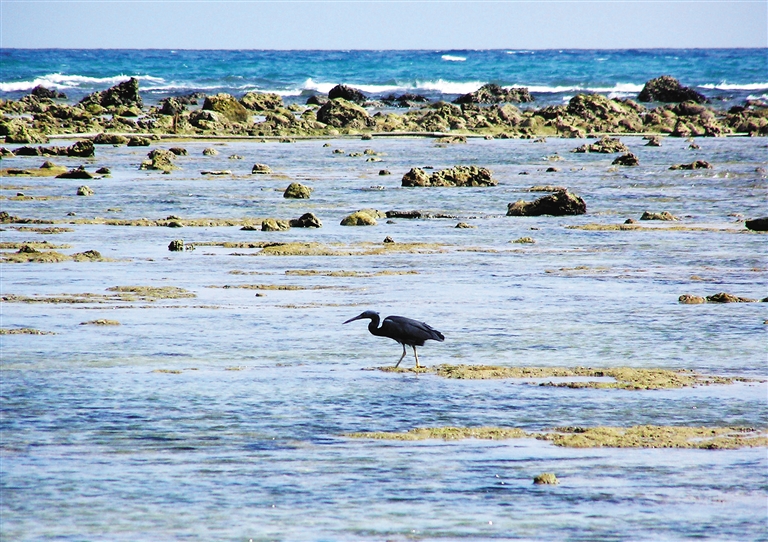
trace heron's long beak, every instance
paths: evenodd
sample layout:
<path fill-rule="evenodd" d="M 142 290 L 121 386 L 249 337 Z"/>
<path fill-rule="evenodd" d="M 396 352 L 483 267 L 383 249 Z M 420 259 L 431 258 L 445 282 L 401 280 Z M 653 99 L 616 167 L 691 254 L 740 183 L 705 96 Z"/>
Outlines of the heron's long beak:
<path fill-rule="evenodd" d="M 353 321 L 357 320 L 362 319 L 362 314 L 348 320 L 342 323 L 345 324 L 346 324 Z"/>

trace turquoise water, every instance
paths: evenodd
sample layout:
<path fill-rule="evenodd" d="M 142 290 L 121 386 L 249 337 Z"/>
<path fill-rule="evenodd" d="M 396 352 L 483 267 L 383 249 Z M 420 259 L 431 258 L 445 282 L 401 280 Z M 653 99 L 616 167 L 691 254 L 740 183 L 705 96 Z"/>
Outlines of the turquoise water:
<path fill-rule="evenodd" d="M 697 425 L 767 427 L 766 303 L 679 305 L 680 294 L 710 295 L 722 291 L 753 298 L 766 297 L 765 235 L 744 231 L 743 218 L 765 215 L 765 138 L 702 139 L 696 152 L 682 139 L 665 138 L 661 148 L 645 147 L 643 139 L 626 136 L 623 140 L 640 159 L 639 168 L 612 168 L 612 155 L 570 154 L 583 140 L 482 140 L 441 148 L 430 139 L 392 139 L 277 142 L 161 142 L 157 147 L 184 146 L 190 153 L 169 176 L 136 169 L 149 149 L 99 146 L 87 169 L 110 166 L 113 176 L 86 181 L 96 195 L 76 198 L 77 181 L 46 178 L 3 178 L 1 195 L 53 196 L 48 200 L 2 200 L 2 209 L 13 215 L 44 219 L 165 217 L 294 218 L 311 211 L 324 222 L 321 229 L 280 232 L 241 231 L 238 227 L 130 227 L 68 224 L 72 232 L 46 236 L 3 225 L 2 240 L 69 243 L 68 254 L 94 249 L 114 262 L 2 265 L 2 295 L 106 294 L 109 286 L 178 286 L 195 293 L 195 298 L 149 302 L 61 304 L 2 303 L 2 328 L 33 327 L 56 335 L 2 335 L 0 371 L 0 537 L 5 540 L 470 540 L 499 539 L 640 540 L 663 539 L 765 540 L 767 471 L 766 450 L 567 449 L 536 440 L 387 442 L 348 439 L 343 433 L 357 431 L 405 431 L 414 427 L 504 425 L 535 431 L 561 426 Z M 363 370 L 396 363 L 402 349 L 391 340 L 370 336 L 363 323 L 340 324 L 367 309 L 422 319 L 446 335 L 445 343 L 428 342 L 419 352 L 423 364 L 457 363 L 526 366 L 656 367 L 764 379 L 760 382 L 660 391 L 595 390 L 542 387 L 519 381 L 449 381 L 433 375 L 402 375 Z M 357 247 L 362 243 L 380 244 L 387 235 L 396 241 L 437 243 L 441 252 L 354 256 L 264 256 L 257 249 L 205 246 L 179 254 L 167 251 L 168 242 L 293 241 Z M 446 167 L 461 163 L 487 165 L 499 181 L 497 188 L 401 189 L 400 177 L 413 166 Z M 564 184 L 587 201 L 588 214 L 576 217 L 504 217 L 507 203 L 540 195 L 526 190 L 538 184 Z M 380 220 L 376 227 L 340 227 L 342 217 L 364 207 L 452 214 L 456 219 Z M 590 231 L 568 228 L 589 223 L 618 224 L 645 211 L 672 211 L 689 230 L 656 223 L 650 231 Z M 293 271 L 412 271 L 416 274 L 349 277 L 286 274 Z M 281 193 L 292 180 L 314 187 L 310 200 L 285 200 Z M 669 165 L 698 159 L 712 162 L 713 170 L 668 171 Z M 256 284 L 303 286 L 303 290 L 258 290 L 222 287 Z M 36 168 L 42 158 L 3 159 L 3 167 Z M 379 164 L 346 155 L 368 148 L 383 153 Z M 556 472 L 559 486 L 533 486 L 534 475 Z M 270 164 L 275 176 L 249 175 L 255 162 Z M 99 317 L 121 322 L 113 328 L 79 324 Z M 202 177 L 203 169 L 232 169 L 233 176 Z M 74 167 L 82 161 L 61 156 L 54 161 Z M 532 245 L 509 243 L 525 235 L 535 238 Z M 221 151 L 215 158 L 201 154 L 210 145 Z M 459 219 L 477 228 L 455 229 Z"/>
<path fill-rule="evenodd" d="M 394 93 L 416 92 L 433 99 L 452 99 L 490 82 L 506 86 L 524 86 L 529 88 L 539 105 L 563 102 L 578 92 L 602 92 L 618 97 L 636 97 L 646 81 L 664 74 L 671 75 L 709 97 L 720 107 L 742 102 L 748 98 L 765 99 L 768 88 L 768 49 L 545 50 L 369 51 L 301 51 L 91 50 L 31 50 L 3 49 L 0 53 L 0 98 L 19 98 L 39 84 L 65 92 L 70 98 L 79 99 L 91 92 L 105 89 L 130 76 L 138 77 L 145 100 L 151 104 L 166 96 L 201 91 L 208 93 L 227 92 L 238 96 L 252 90 L 280 93 L 286 102 L 304 103 L 308 95 L 328 92 L 335 84 L 344 83 L 361 89 L 374 99 Z"/>

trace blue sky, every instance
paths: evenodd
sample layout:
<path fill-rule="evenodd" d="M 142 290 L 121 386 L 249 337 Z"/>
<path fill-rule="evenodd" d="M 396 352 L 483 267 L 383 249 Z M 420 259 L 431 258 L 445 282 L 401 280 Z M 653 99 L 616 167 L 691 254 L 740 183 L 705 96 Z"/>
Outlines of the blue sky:
<path fill-rule="evenodd" d="M 0 0 L 0 46 L 7 48 L 161 48 L 216 49 L 446 49 L 519 48 L 643 48 L 668 47 L 768 47 L 768 0 L 700 0 L 676 1 L 630 0 L 573 0 L 409 1 L 387 0 L 366 1 L 284 0 L 198 0 Z"/>

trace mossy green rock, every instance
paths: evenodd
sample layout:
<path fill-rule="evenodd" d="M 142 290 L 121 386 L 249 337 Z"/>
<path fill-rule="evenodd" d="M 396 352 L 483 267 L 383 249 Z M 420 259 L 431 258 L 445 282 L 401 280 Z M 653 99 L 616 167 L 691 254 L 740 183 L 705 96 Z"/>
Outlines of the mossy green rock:
<path fill-rule="evenodd" d="M 283 195 L 284 198 L 295 199 L 310 199 L 311 189 L 308 187 L 299 183 L 294 182 L 289 185 L 285 191 Z"/>
<path fill-rule="evenodd" d="M 216 112 L 221 114 L 231 122 L 244 123 L 248 121 L 250 117 L 249 111 L 239 102 L 232 96 L 226 93 L 220 93 L 215 95 L 206 97 L 202 109 Z"/>

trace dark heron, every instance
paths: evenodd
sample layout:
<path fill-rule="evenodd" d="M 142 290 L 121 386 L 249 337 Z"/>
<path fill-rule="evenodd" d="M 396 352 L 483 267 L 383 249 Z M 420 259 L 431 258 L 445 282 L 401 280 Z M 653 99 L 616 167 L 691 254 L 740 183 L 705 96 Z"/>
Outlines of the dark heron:
<path fill-rule="evenodd" d="M 374 311 L 365 311 L 359 315 L 346 321 L 344 324 L 361 319 L 370 319 L 371 321 L 368 326 L 370 333 L 376 336 L 388 337 L 403 345 L 403 354 L 394 367 L 398 367 L 406 355 L 406 345 L 410 345 L 413 349 L 417 368 L 420 368 L 416 346 L 423 346 L 426 340 L 430 339 L 442 342 L 444 338 L 443 334 L 423 322 L 400 316 L 389 316 L 385 318 L 379 328 L 380 318 L 379 313 Z"/>

